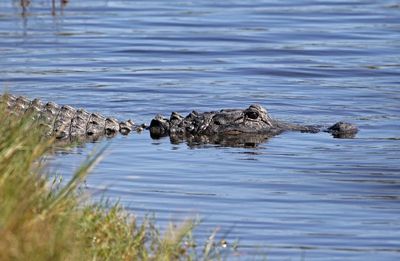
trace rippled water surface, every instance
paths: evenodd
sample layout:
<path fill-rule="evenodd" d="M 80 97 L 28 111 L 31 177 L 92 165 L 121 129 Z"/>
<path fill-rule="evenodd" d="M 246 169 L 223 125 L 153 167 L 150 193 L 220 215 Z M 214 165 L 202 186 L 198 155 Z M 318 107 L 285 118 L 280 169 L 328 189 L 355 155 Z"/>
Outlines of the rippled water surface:
<path fill-rule="evenodd" d="M 131 211 L 139 216 L 155 212 L 161 225 L 171 220 L 199 215 L 205 219 L 196 232 L 203 239 L 219 226 L 219 234 L 230 242 L 239 239 L 239 253 L 243 260 L 265 257 L 275 260 L 400 260 L 400 1 L 359 0 L 339 1 L 298 0 L 294 1 L 263 0 L 243 1 L 160 1 L 72 0 L 64 7 L 57 6 L 55 16 L 51 15 L 51 1 L 35 0 L 23 11 L 19 6 L 19 1 L 5 0 L 0 2 L 0 88 L 10 92 L 85 108 L 122 119 L 131 118 L 138 122 L 148 122 L 157 112 L 168 116 L 172 110 L 185 114 L 194 109 L 201 111 L 247 106 L 252 103 L 259 103 L 268 108 L 273 117 L 303 124 L 331 124 L 340 120 L 356 123 L 361 130 L 355 139 L 334 139 L 328 134 L 285 133 L 253 148 L 236 148 L 211 145 L 192 147 L 185 144 L 171 144 L 168 139 L 152 140 L 147 132 L 103 141 L 109 146 L 104 158 L 87 181 L 88 188 L 94 191 L 104 190 L 105 196 L 118 199 Z M 83 147 L 56 156 L 53 164 L 66 177 L 96 145 L 87 144 Z"/>

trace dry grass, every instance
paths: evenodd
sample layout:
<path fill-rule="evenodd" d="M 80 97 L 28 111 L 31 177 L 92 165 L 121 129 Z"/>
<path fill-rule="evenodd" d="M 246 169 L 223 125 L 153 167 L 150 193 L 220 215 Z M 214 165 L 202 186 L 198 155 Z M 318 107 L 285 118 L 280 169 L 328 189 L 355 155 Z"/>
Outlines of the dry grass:
<path fill-rule="evenodd" d="M 27 117 L 13 117 L 0 107 L 0 260 L 159 260 L 210 260 L 220 259 L 218 251 L 212 235 L 203 249 L 198 250 L 191 236 L 194 225 L 193 221 L 188 221 L 178 226 L 170 225 L 163 234 L 154 225 L 149 219 L 139 223 L 118 204 L 111 205 L 104 203 L 89 203 L 76 190 L 98 160 L 102 151 L 89 157 L 76 172 L 71 181 L 63 187 L 56 181 L 52 181 L 47 178 L 44 157 L 52 147 L 53 140 L 45 137 L 41 133 L 40 126 Z"/>

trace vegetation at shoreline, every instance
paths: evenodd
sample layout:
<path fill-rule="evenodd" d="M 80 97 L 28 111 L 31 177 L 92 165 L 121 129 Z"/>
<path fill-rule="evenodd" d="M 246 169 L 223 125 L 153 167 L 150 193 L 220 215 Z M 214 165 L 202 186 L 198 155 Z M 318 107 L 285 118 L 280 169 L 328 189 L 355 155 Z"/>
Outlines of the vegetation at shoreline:
<path fill-rule="evenodd" d="M 215 241 L 215 235 L 211 235 L 200 250 L 192 238 L 192 232 L 195 225 L 195 221 L 188 221 L 178 226 L 172 224 L 161 233 L 150 219 L 139 222 L 125 211 L 119 204 L 91 203 L 79 189 L 81 183 L 88 174 L 90 170 L 100 158 L 102 151 L 89 157 L 76 172 L 71 180 L 63 187 L 57 179 L 50 179 L 47 174 L 45 155 L 51 151 L 54 140 L 48 137 L 43 137 L 39 124 L 31 120 L 29 114 L 25 117 L 13 117 L 11 113 L 7 112 L 0 101 L 0 236 L 0 260 L 6 261 L 11 260 L 209 260 L 222 259 L 219 245 Z"/>

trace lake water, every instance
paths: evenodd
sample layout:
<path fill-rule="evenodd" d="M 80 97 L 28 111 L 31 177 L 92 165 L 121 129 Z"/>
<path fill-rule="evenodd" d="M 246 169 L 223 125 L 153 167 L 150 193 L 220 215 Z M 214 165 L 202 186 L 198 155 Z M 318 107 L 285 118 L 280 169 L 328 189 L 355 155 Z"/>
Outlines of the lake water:
<path fill-rule="evenodd" d="M 196 231 L 199 238 L 206 238 L 215 228 L 219 228 L 219 237 L 231 242 L 239 238 L 238 253 L 242 260 L 265 258 L 275 260 L 400 260 L 400 2 L 392 0 L 339 0 L 321 1 L 317 0 L 189 1 L 162 1 L 70 0 L 66 6 L 60 7 L 58 2 L 55 16 L 51 15 L 51 1 L 33 0 L 23 13 L 18 1 L 2 0 L 0 6 L 0 89 L 14 93 L 84 108 L 122 119 L 132 118 L 137 122 L 149 122 L 158 112 L 167 116 L 174 110 L 185 114 L 193 110 L 205 111 L 223 108 L 243 108 L 256 102 L 268 108 L 273 117 L 303 124 L 330 124 L 342 120 L 358 124 L 360 131 L 355 139 L 335 139 L 326 133 L 310 134 L 287 132 L 253 148 L 236 148 L 211 145 L 191 147 L 184 143 L 171 145 L 169 139 L 151 140 L 148 131 L 102 142 L 108 145 L 106 155 L 87 180 L 87 188 L 112 199 L 119 199 L 125 207 L 140 217 L 154 212 L 161 227 L 168 221 L 198 216 L 204 219 Z M 56 155 L 53 164 L 66 179 L 97 143 Z"/>

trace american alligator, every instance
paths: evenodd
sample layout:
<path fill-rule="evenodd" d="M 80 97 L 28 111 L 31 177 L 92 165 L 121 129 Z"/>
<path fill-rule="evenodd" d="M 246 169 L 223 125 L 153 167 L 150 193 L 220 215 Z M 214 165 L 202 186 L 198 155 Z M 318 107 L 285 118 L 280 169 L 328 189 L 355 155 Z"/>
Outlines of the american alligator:
<path fill-rule="evenodd" d="M 277 120 L 271 118 L 267 110 L 258 104 L 254 104 L 245 109 L 229 109 L 200 113 L 195 111 L 184 117 L 174 111 L 168 119 L 158 114 L 151 122 L 149 128 L 151 136 L 156 139 L 165 136 L 169 136 L 172 143 L 178 143 L 185 140 L 190 144 L 200 144 L 211 143 L 229 146 L 253 146 L 265 141 L 269 138 L 285 131 L 297 131 L 311 133 L 316 133 L 322 131 L 329 132 L 336 138 L 353 138 L 358 131 L 357 127 L 352 124 L 344 122 L 338 122 L 331 126 L 325 129 L 320 126 L 311 126 L 292 124 Z"/>
<path fill-rule="evenodd" d="M 266 109 L 256 104 L 250 106 L 246 109 L 227 109 L 201 113 L 195 111 L 184 117 L 174 111 L 168 119 L 158 115 L 152 120 L 148 128 L 153 139 L 169 136 L 172 143 L 179 143 L 185 140 L 189 145 L 208 144 L 219 144 L 225 146 L 254 146 L 263 142 L 269 138 L 285 131 L 296 131 L 312 133 L 323 131 L 331 133 L 335 138 L 353 138 L 358 131 L 355 125 L 344 122 L 339 122 L 325 129 L 319 126 L 291 124 L 271 118 Z M 18 97 L 10 94 L 0 95 L 0 103 L 6 104 L 7 110 L 16 115 L 29 114 L 44 126 L 48 134 L 53 135 L 59 140 L 96 140 L 102 137 L 112 137 L 119 133 L 126 135 L 133 130 L 140 131 L 146 128 L 145 124 L 137 125 L 131 120 L 119 121 L 111 117 L 105 117 L 97 113 L 90 113 L 82 109 L 77 109 L 67 105 L 61 106 L 52 102 L 44 103 L 37 99 L 30 100 L 22 96 Z"/>
<path fill-rule="evenodd" d="M 83 109 L 77 109 L 67 105 L 62 106 L 52 102 L 44 103 L 38 99 L 30 100 L 22 96 L 19 97 L 9 94 L 0 95 L 0 103 L 8 109 L 6 110 L 15 115 L 30 115 L 44 127 L 46 134 L 55 136 L 59 140 L 96 140 L 103 137 L 112 137 L 119 133 L 126 135 L 130 133 L 133 129 L 140 130 L 144 126 L 137 126 L 132 120 L 120 121 L 111 117 L 106 117 L 98 113 L 90 113 Z"/>

